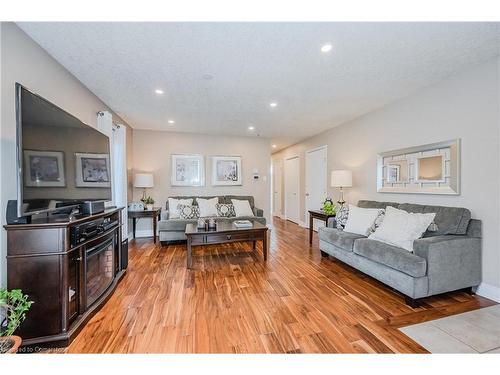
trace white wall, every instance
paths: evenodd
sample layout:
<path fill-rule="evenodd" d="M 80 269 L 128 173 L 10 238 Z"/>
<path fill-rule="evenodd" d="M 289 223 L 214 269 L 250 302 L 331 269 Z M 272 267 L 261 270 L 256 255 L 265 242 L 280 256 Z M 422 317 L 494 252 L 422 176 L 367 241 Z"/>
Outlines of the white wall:
<path fill-rule="evenodd" d="M 240 137 L 213 135 L 206 135 L 172 132 L 141 130 L 133 130 L 133 161 L 134 173 L 153 172 L 155 187 L 147 191 L 155 200 L 155 205 L 164 208 L 167 197 L 175 195 L 254 195 L 256 207 L 263 209 L 265 216 L 269 219 L 270 205 L 270 178 L 269 174 L 271 162 L 270 147 L 270 140 L 256 137 Z M 174 187 L 170 186 L 171 153 L 190 154 L 201 154 L 205 156 L 205 187 Z M 242 186 L 211 186 L 212 166 L 210 157 L 218 155 L 242 156 L 242 172 L 243 182 Z M 137 225 L 137 234 L 143 236 L 151 236 L 151 220 L 141 219 Z M 142 195 L 142 189 L 134 189 L 134 200 L 138 202 Z M 257 182 L 252 179 L 252 171 L 256 167 L 260 174 L 260 178 Z"/>
<path fill-rule="evenodd" d="M 89 125 L 96 126 L 97 120 L 96 113 L 100 110 L 111 110 L 69 72 L 13 23 L 1 22 L 1 102 L 1 153 L 1 209 L 2 225 L 5 225 L 5 212 L 7 200 L 16 198 L 16 147 L 15 96 L 15 83 L 19 82 L 43 97 L 54 103 Z M 6 285 L 6 233 L 3 227 L 0 231 L 0 285 Z M 115 116 L 115 121 L 127 125 L 124 121 Z"/>
<path fill-rule="evenodd" d="M 499 60 L 495 59 L 470 69 L 437 84 L 419 91 L 413 95 L 274 154 L 273 160 L 281 160 L 292 155 L 301 155 L 301 211 L 304 218 L 305 170 L 304 151 L 324 144 L 328 144 L 328 171 L 336 169 L 349 169 L 353 171 L 354 186 L 346 195 L 346 200 L 355 204 L 359 199 L 367 199 L 468 207 L 472 212 L 473 217 L 483 220 L 483 283 L 500 289 L 499 207 Z M 452 139 L 462 138 L 461 196 L 401 194 L 376 193 L 376 155 L 380 152 Z M 329 187 L 329 194 L 338 199 L 338 192 Z"/>

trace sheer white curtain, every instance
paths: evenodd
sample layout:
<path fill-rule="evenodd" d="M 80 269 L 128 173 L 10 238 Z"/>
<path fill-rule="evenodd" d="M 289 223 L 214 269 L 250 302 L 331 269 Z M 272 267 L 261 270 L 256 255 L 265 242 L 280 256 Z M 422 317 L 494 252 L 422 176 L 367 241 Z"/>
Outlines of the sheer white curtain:
<path fill-rule="evenodd" d="M 97 121 L 98 129 L 103 133 L 107 135 L 110 141 L 110 157 L 112 180 L 112 199 L 113 205 L 120 207 L 127 207 L 127 181 L 126 158 L 126 129 L 124 125 L 114 125 L 112 121 L 112 115 L 107 111 L 103 111 L 98 113 Z M 122 232 L 122 241 L 128 238 L 128 223 L 127 208 L 122 211 L 122 221 L 123 225 Z"/>

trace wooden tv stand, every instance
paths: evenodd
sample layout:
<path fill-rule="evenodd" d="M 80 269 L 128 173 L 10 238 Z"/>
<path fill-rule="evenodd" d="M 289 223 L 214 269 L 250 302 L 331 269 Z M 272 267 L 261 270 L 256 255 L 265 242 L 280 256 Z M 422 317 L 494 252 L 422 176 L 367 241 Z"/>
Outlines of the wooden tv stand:
<path fill-rule="evenodd" d="M 7 231 L 7 289 L 21 289 L 34 303 L 26 315 L 26 319 L 16 333 L 22 337 L 24 346 L 36 351 L 47 347 L 66 346 L 73 340 L 84 325 L 100 308 L 111 295 L 126 271 L 122 266 L 121 239 L 122 224 L 121 219 L 121 208 L 115 208 L 96 215 L 79 216 L 72 221 L 54 216 L 49 218 L 32 220 L 31 224 L 9 225 L 3 226 Z M 108 218 L 113 223 L 118 224 L 94 236 L 75 245 L 71 243 L 71 234 L 77 226 Z"/>

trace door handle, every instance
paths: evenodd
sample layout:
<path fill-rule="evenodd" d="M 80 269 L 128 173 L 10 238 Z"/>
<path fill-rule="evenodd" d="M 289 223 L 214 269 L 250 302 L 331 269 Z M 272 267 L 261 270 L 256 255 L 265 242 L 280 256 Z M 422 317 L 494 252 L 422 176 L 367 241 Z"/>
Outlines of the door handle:
<path fill-rule="evenodd" d="M 227 240 L 231 240 L 231 235 L 227 235 Z"/>
<path fill-rule="evenodd" d="M 307 193 L 304 195 L 308 197 L 308 196 L 311 194 Z"/>

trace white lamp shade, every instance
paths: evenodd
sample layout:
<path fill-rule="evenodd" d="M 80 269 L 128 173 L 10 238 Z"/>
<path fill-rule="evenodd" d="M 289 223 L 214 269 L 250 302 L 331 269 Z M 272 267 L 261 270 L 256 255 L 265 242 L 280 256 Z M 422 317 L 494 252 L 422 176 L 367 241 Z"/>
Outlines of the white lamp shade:
<path fill-rule="evenodd" d="M 147 174 L 143 173 L 145 174 L 135 174 L 134 183 L 134 187 L 139 188 L 150 188 L 154 187 L 153 176 L 153 174 Z"/>
<path fill-rule="evenodd" d="M 331 172 L 331 186 L 334 187 L 352 187 L 352 172 L 349 170 L 335 170 Z"/>

